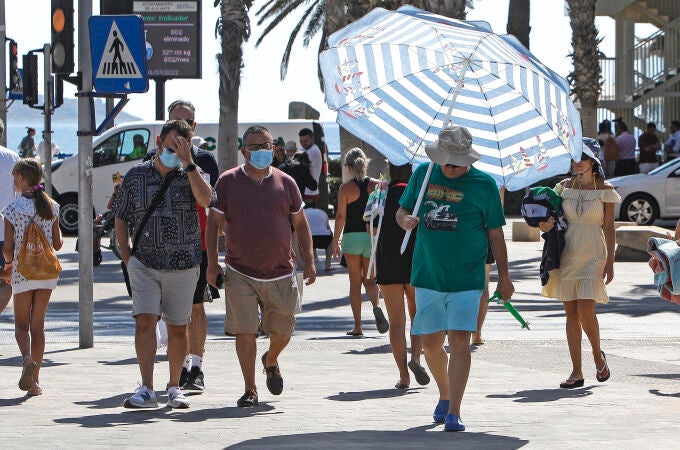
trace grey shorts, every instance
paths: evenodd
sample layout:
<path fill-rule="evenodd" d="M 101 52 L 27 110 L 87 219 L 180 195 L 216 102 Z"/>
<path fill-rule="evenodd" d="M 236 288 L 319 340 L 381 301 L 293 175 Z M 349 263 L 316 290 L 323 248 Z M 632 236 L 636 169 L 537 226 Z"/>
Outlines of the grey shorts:
<path fill-rule="evenodd" d="M 199 267 L 182 270 L 158 270 L 147 267 L 134 257 L 130 257 L 127 268 L 133 295 L 132 317 L 141 314 L 151 314 L 161 317 L 170 325 L 184 325 L 190 322 L 194 293 L 199 275 Z"/>
<path fill-rule="evenodd" d="M 259 304 L 262 308 L 262 327 L 267 334 L 278 334 L 290 337 L 293 333 L 295 322 L 295 315 L 298 304 L 297 282 L 293 275 L 285 278 L 273 281 L 257 281 L 235 271 L 227 265 L 225 277 L 226 311 L 225 324 L 225 333 L 229 335 L 244 334 L 257 334 L 259 322 L 258 317 Z"/>

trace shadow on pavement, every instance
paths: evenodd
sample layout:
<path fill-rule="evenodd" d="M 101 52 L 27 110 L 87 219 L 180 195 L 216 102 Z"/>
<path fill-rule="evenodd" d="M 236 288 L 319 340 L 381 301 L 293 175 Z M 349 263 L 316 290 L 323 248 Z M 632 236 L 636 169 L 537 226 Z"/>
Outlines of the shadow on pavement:
<path fill-rule="evenodd" d="M 11 357 L 0 359 L 0 366 L 15 367 L 17 368 L 17 372 L 16 376 L 18 380 L 21 374 L 22 360 L 20 355 Z M 56 367 L 71 364 L 66 362 L 60 362 L 58 363 L 48 358 L 44 358 L 41 364 L 41 368 L 50 367 Z"/>
<path fill-rule="evenodd" d="M 493 394 L 487 395 L 487 398 L 496 398 L 515 399 L 514 402 L 533 403 L 551 402 L 566 399 L 588 397 L 594 393 L 589 390 L 597 386 L 588 386 L 583 388 L 571 389 L 560 389 L 562 388 L 550 389 L 528 390 L 519 391 L 514 394 Z"/>
<path fill-rule="evenodd" d="M 662 393 L 657 389 L 652 389 L 648 392 L 654 395 L 665 397 L 673 397 L 680 398 L 680 392 L 678 393 L 670 394 Z M 1 406 L 1 402 L 0 404 Z"/>
<path fill-rule="evenodd" d="M 159 409 L 125 409 L 119 403 L 119 411 L 115 413 L 53 419 L 56 424 L 73 424 L 88 428 L 102 428 L 133 425 L 139 425 L 158 422 L 162 420 L 170 420 L 180 422 L 201 422 L 212 419 L 242 418 L 260 415 L 281 414 L 272 410 L 275 408 L 263 402 L 257 407 L 249 408 L 228 407 L 212 409 L 191 409 L 179 411 L 164 406 L 159 397 Z M 101 399 L 105 402 L 120 398 L 116 396 L 106 399 Z M 92 402 L 82 402 L 78 404 L 94 404 L 99 401 Z"/>
<path fill-rule="evenodd" d="M 19 405 L 25 402 L 29 397 L 25 395 L 22 396 L 14 398 L 0 399 L 0 407 L 15 406 Z"/>
<path fill-rule="evenodd" d="M 125 393 L 113 396 L 95 400 L 83 401 L 74 402 L 74 404 L 88 407 L 88 409 L 101 409 L 122 408 L 124 402 L 127 397 L 131 395 L 130 393 Z"/>
<path fill-rule="evenodd" d="M 646 377 L 660 379 L 668 379 L 673 380 L 675 379 L 680 380 L 680 373 L 668 373 L 664 374 L 638 374 L 633 376 L 644 377 Z"/>
<path fill-rule="evenodd" d="M 120 360 L 104 361 L 98 361 L 99 364 L 115 366 L 118 365 L 137 365 L 138 363 L 136 355 L 135 357 L 128 358 Z M 163 353 L 160 349 L 156 356 L 156 363 L 164 362 L 168 362 L 167 354 Z"/>
<path fill-rule="evenodd" d="M 394 398 L 417 393 L 420 390 L 425 388 L 418 388 L 400 389 L 392 388 L 390 389 L 384 389 L 364 391 L 346 392 L 341 392 L 337 394 L 326 397 L 327 400 L 344 401 L 360 401 L 374 399 Z"/>
<path fill-rule="evenodd" d="M 340 431 L 336 432 L 298 434 L 266 437 L 248 440 L 228 447 L 230 449 L 259 449 L 267 447 L 282 449 L 345 449 L 349 448 L 368 449 L 402 448 L 417 449 L 449 448 L 480 449 L 517 449 L 526 445 L 529 441 L 513 437 L 471 432 L 455 433 L 447 433 L 439 431 L 426 432 L 435 425 L 399 431 L 366 430 L 347 432 Z"/>
<path fill-rule="evenodd" d="M 381 354 L 387 354 L 391 353 L 391 346 L 388 344 L 378 346 L 365 348 L 359 350 L 351 349 L 343 354 L 358 355 Z"/>

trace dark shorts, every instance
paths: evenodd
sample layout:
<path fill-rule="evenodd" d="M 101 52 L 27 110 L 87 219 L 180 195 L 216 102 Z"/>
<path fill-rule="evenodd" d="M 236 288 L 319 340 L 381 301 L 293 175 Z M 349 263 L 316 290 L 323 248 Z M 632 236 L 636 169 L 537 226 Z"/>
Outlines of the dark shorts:
<path fill-rule="evenodd" d="M 220 298 L 219 290 L 207 284 L 206 274 L 207 268 L 207 251 L 202 251 L 199 277 L 194 294 L 193 300 L 193 304 L 198 304 L 206 302 L 212 302 L 214 298 Z"/>
<path fill-rule="evenodd" d="M 488 245 L 488 249 L 486 261 L 486 264 L 491 264 L 495 263 L 495 260 L 490 243 L 489 241 Z"/>
<path fill-rule="evenodd" d="M 312 236 L 313 242 L 313 248 L 316 249 L 325 249 L 331 244 L 333 236 L 331 235 L 327 235 L 329 236 Z"/>

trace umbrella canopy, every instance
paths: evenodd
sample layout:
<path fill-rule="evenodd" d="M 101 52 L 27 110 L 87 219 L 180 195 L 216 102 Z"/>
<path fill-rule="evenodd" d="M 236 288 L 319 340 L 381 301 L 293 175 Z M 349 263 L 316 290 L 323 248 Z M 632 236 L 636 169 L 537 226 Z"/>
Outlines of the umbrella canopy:
<path fill-rule="evenodd" d="M 437 15 L 405 5 L 394 12 L 378 8 L 330 36 L 328 49 L 320 54 L 320 64 L 326 88 L 326 103 L 338 111 L 337 122 L 353 134 L 373 146 L 395 164 L 429 161 L 423 148 L 436 140 L 440 131 L 450 122 L 468 128 L 473 137 L 473 147 L 483 156 L 474 166 L 494 177 L 498 185 L 515 191 L 547 177 L 567 173 L 572 159 L 579 160 L 582 151 L 580 117 L 570 98 L 568 83 L 542 64 L 513 37 L 495 35 L 487 23 L 461 21 Z"/>

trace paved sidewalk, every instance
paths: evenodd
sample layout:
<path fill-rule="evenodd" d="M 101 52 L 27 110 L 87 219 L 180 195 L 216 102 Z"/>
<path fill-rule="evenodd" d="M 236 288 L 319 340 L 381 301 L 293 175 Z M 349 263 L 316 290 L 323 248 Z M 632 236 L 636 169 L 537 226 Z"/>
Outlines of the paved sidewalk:
<path fill-rule="evenodd" d="M 598 384 L 588 342 L 583 343 L 585 388 L 565 391 L 557 387 L 570 371 L 561 303 L 541 298 L 538 276 L 541 244 L 507 241 L 516 293 L 512 302 L 531 323 L 531 331 L 522 330 L 503 307 L 492 305 L 484 328 L 487 344 L 476 349 L 462 412 L 467 432 L 444 434 L 442 425 L 433 425 L 431 415 L 438 397 L 434 382 L 422 388 L 413 383 L 407 392 L 393 389 L 398 376 L 386 335 L 377 334 L 367 302 L 364 307 L 365 338 L 343 336 L 352 325 L 346 271 L 335 263 L 335 272 L 320 272 L 318 283 L 305 289 L 305 301 L 293 339 L 279 361 L 286 386 L 281 396 L 272 396 L 266 389 L 264 374 L 258 373 L 260 407 L 249 409 L 235 407 L 244 389 L 232 339 L 222 335 L 223 299 L 207 306 L 210 332 L 205 359 L 206 393 L 193 397 L 190 410 L 125 410 L 121 405 L 140 379 L 133 347 L 133 325 L 117 261 L 107 251 L 104 264 L 95 269 L 95 345 L 93 349 L 78 350 L 78 289 L 77 256 L 73 251 L 73 240 L 68 240 L 61 255 L 65 270 L 51 303 L 47 323 L 47 351 L 41 375 L 45 395 L 27 399 L 16 386 L 20 373 L 20 361 L 13 336 L 11 307 L 0 316 L 0 373 L 5 381 L 0 391 L 0 421 L 3 433 L 2 448 L 49 447 L 165 447 L 194 445 L 207 448 L 307 448 L 311 449 L 456 448 L 678 448 L 680 403 L 680 306 L 659 300 L 651 284 L 651 270 L 643 263 L 616 263 L 616 277 L 609 289 L 611 303 L 598 307 L 603 345 L 613 374 L 608 382 Z M 162 402 L 166 398 L 161 389 L 168 380 L 166 356 L 161 351 L 156 368 L 156 387 Z M 258 338 L 258 356 L 264 352 L 269 340 Z"/>

